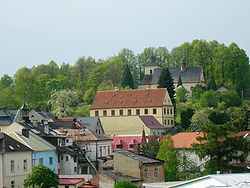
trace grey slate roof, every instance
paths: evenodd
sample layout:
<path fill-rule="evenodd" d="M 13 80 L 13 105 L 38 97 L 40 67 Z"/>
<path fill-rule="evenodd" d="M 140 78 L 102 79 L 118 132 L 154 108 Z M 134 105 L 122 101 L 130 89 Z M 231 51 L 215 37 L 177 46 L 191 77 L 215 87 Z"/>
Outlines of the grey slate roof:
<path fill-rule="evenodd" d="M 77 119 L 77 123 L 78 122 L 83 125 L 92 132 L 94 133 L 97 127 L 98 123 L 100 124 L 100 122 L 99 117 L 78 117 Z"/>
<path fill-rule="evenodd" d="M 181 69 L 179 68 L 169 68 L 169 70 L 171 74 L 174 81 L 174 83 L 178 83 L 179 75 L 181 76 L 182 82 L 183 83 L 195 83 L 198 81 L 204 82 L 204 80 L 200 80 L 200 68 L 198 67 L 187 67 L 185 71 L 181 71 Z M 144 77 L 140 84 L 141 85 L 156 85 L 161 74 L 162 70 L 161 68 L 156 68 L 158 69 L 154 69 L 154 74 L 152 75 L 144 75 Z"/>
<path fill-rule="evenodd" d="M 200 68 L 198 67 L 187 67 L 185 71 L 181 71 L 181 69 L 179 68 L 170 68 L 169 70 L 171 74 L 173 79 L 174 79 L 174 83 L 177 83 L 178 81 L 179 75 L 181 75 L 182 83 L 186 83 L 190 82 L 194 83 L 198 81 L 203 81 L 205 80 L 200 80 Z"/>
<path fill-rule="evenodd" d="M 0 153 L 3 152 L 3 153 L 8 152 L 16 152 L 31 151 L 29 152 L 34 151 L 32 150 L 28 147 L 19 142 L 11 137 L 4 133 L 0 133 Z"/>
<path fill-rule="evenodd" d="M 121 173 L 117 172 L 113 170 L 103 170 L 101 171 L 100 172 L 100 173 L 105 175 L 106 176 L 107 176 L 112 179 L 116 181 L 129 180 L 132 182 L 138 182 L 143 180 L 139 179 L 129 176 L 125 175 L 124 175 Z"/>
<path fill-rule="evenodd" d="M 143 164 L 158 163 L 162 163 L 163 161 L 156 159 L 144 156 L 139 154 L 139 155 L 134 153 L 130 151 L 124 150 L 116 150 L 118 151 L 114 151 L 121 154 L 127 157 L 132 158 L 135 160 L 137 160 L 141 162 Z"/>
<path fill-rule="evenodd" d="M 165 129 L 154 116 L 139 116 L 140 118 L 147 127 L 151 129 Z"/>

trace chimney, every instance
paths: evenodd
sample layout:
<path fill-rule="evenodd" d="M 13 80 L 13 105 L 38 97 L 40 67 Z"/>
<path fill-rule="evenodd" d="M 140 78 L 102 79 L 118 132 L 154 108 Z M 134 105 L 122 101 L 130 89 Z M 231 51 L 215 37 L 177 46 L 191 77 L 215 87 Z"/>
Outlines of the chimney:
<path fill-rule="evenodd" d="M 200 65 L 200 81 L 205 81 L 204 76 L 203 65 Z"/>
<path fill-rule="evenodd" d="M 186 65 L 187 64 L 183 63 L 181 65 L 181 72 L 185 72 L 186 70 Z"/>
<path fill-rule="evenodd" d="M 22 129 L 22 135 L 26 137 L 27 138 L 29 138 L 29 130 L 25 128 L 26 129 Z"/>

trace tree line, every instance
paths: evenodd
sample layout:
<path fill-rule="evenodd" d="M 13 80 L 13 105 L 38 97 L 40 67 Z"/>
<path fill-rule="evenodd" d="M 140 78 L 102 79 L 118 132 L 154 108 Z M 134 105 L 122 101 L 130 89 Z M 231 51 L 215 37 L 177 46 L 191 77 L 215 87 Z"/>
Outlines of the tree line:
<path fill-rule="evenodd" d="M 220 84 L 224 84 L 243 94 L 245 98 L 249 96 L 250 80 L 250 72 L 249 59 L 244 50 L 234 43 L 227 46 L 216 41 L 195 40 L 191 42 L 186 42 L 175 48 L 170 51 L 165 47 L 160 47 L 156 48 L 152 47 L 146 48 L 140 53 L 136 54 L 131 50 L 127 49 L 122 49 L 118 54 L 103 60 L 97 60 L 91 57 L 81 57 L 72 65 L 63 63 L 59 66 L 54 60 L 46 64 L 37 65 L 31 68 L 23 67 L 19 68 L 13 76 L 3 75 L 0 80 L 0 108 L 15 109 L 19 108 L 24 101 L 33 109 L 51 111 L 56 115 L 61 116 L 65 116 L 88 115 L 88 109 L 95 96 L 96 91 L 103 90 L 110 90 L 116 88 L 137 88 L 140 81 L 143 77 L 144 73 L 144 65 L 149 62 L 152 55 L 156 56 L 156 62 L 163 67 L 178 67 L 182 64 L 186 64 L 189 67 L 196 67 L 202 65 L 204 68 L 205 79 L 207 83 L 219 86 Z"/>

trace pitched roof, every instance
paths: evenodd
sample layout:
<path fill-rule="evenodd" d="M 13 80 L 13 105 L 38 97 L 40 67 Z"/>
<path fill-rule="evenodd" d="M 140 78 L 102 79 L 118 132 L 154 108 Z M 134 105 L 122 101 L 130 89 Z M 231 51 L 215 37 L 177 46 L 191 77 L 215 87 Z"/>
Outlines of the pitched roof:
<path fill-rule="evenodd" d="M 140 118 L 147 127 L 151 129 L 164 129 L 164 128 L 154 116 L 139 116 Z"/>
<path fill-rule="evenodd" d="M 196 143 L 200 143 L 196 140 L 197 137 L 202 136 L 203 136 L 203 133 L 195 132 L 181 132 L 183 133 L 178 133 L 172 136 L 173 143 L 175 148 L 181 149 L 188 148 L 192 148 L 192 144 Z"/>
<path fill-rule="evenodd" d="M 75 185 L 84 181 L 84 178 L 59 178 L 59 185 Z"/>
<path fill-rule="evenodd" d="M 158 88 L 160 89 L 155 89 L 133 90 L 125 90 L 107 91 L 97 92 L 94 100 L 92 104 L 91 109 L 103 109 L 122 108 L 129 108 L 150 107 L 155 107 L 162 106 L 164 101 L 165 96 L 167 92 L 168 91 L 164 88 Z"/>
<path fill-rule="evenodd" d="M 97 141 L 109 140 L 111 141 L 112 139 L 108 137 L 101 135 L 96 134 L 87 129 L 67 129 L 66 134 L 68 136 L 73 137 L 75 141 L 81 142 L 84 141 L 84 142 Z"/>
<path fill-rule="evenodd" d="M 132 182 L 137 182 L 142 180 L 140 179 L 139 179 L 129 176 L 123 174 L 113 170 L 103 170 L 99 171 L 99 173 L 108 177 L 116 181 L 129 180 Z"/>
<path fill-rule="evenodd" d="M 20 152 L 29 151 L 31 152 L 32 150 L 26 146 L 16 140 L 4 133 L 0 133 L 0 152 Z"/>
<path fill-rule="evenodd" d="M 137 160 L 143 164 L 158 163 L 162 163 L 162 161 L 157 159 L 152 158 L 144 156 L 139 154 L 139 155 L 134 153 L 134 152 L 129 151 L 125 150 L 118 150 L 114 152 L 117 153 L 124 155 L 122 156 L 125 156 L 131 158 L 135 160 Z"/>
<path fill-rule="evenodd" d="M 205 80 L 200 80 L 200 67 L 188 67 L 184 70 L 186 71 L 181 71 L 181 69 L 179 68 L 170 68 L 169 70 L 171 74 L 173 79 L 174 79 L 174 83 L 178 83 L 179 75 L 181 76 L 182 82 L 182 83 L 186 83 L 190 82 L 194 83 L 198 81 L 203 81 Z"/>

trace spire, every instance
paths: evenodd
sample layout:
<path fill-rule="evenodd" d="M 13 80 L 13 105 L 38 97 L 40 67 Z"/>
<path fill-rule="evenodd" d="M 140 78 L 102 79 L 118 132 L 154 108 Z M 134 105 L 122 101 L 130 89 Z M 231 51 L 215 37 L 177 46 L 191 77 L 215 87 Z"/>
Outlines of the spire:
<path fill-rule="evenodd" d="M 146 138 L 144 127 L 143 125 L 142 137 L 141 144 L 142 145 L 143 145 L 147 143 Z"/>

